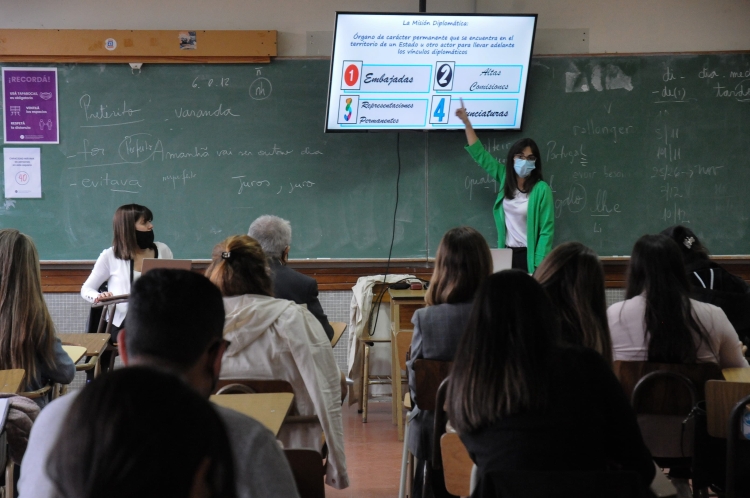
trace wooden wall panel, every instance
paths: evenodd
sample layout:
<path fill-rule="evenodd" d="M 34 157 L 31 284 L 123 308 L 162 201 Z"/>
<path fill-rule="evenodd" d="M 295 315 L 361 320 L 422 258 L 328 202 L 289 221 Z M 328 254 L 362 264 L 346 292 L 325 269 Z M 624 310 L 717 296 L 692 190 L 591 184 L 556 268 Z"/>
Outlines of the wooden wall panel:
<path fill-rule="evenodd" d="M 303 273 L 317 279 L 319 291 L 333 291 L 350 290 L 361 276 L 382 274 L 385 269 L 385 262 L 335 262 L 325 263 L 306 261 L 291 261 L 290 266 Z M 93 267 L 93 262 L 42 262 L 42 283 L 44 293 L 77 293 Z M 628 258 L 612 258 L 603 260 L 605 272 L 605 283 L 608 288 L 624 288 Z M 410 262 L 399 261 L 389 268 L 389 274 L 412 274 L 427 281 L 431 278 L 433 264 L 422 261 Z M 727 270 L 750 282 L 750 258 L 716 258 Z M 196 261 L 193 268 L 202 272 L 208 265 L 208 261 Z"/>

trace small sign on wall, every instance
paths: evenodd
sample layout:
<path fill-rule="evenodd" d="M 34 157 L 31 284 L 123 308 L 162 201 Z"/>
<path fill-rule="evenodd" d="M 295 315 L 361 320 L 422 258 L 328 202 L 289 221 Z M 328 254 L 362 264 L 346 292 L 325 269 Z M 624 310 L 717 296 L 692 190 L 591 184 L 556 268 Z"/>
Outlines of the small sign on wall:
<path fill-rule="evenodd" d="M 4 163 L 5 198 L 42 198 L 41 179 L 40 156 L 40 148 L 13 148 L 5 147 L 3 151 Z"/>
<path fill-rule="evenodd" d="M 14 144 L 59 144 L 59 137 L 58 96 L 57 87 L 57 68 L 16 68 L 2 67 L 4 142 Z"/>

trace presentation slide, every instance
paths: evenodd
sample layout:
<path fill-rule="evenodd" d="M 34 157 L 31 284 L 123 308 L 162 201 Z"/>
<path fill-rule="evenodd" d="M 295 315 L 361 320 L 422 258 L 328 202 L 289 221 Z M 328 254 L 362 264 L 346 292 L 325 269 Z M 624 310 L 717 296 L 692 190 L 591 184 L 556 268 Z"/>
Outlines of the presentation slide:
<path fill-rule="evenodd" d="M 463 124 L 455 115 L 456 109 L 464 105 L 475 129 L 521 130 L 526 87 L 537 15 L 485 15 L 337 13 L 326 119 L 326 131 L 463 129 Z"/>

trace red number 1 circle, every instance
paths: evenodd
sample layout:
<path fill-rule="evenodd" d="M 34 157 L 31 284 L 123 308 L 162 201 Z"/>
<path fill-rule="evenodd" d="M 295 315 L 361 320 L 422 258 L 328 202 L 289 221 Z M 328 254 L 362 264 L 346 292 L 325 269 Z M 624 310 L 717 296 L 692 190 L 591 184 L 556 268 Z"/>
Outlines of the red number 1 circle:
<path fill-rule="evenodd" d="M 359 78 L 359 70 L 355 64 L 350 64 L 345 70 L 344 81 L 347 86 L 355 86 Z"/>

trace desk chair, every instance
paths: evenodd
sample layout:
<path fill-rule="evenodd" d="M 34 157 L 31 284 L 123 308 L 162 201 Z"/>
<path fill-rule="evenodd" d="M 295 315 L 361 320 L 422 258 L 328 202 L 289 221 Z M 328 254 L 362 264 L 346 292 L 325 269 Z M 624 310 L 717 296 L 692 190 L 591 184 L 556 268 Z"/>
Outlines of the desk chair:
<path fill-rule="evenodd" d="M 251 394 L 258 393 L 294 393 L 292 386 L 288 381 L 282 380 L 246 379 L 219 379 L 213 393 L 217 395 L 243 393 Z M 303 423 L 310 423 L 319 422 L 317 415 L 310 416 L 292 415 L 287 415 L 284 420 L 284 424 Z"/>
<path fill-rule="evenodd" d="M 738 487 L 737 482 L 738 477 L 745 477 L 746 479 L 747 474 L 740 471 L 738 463 L 739 457 L 739 449 L 742 444 L 746 449 L 750 444 L 744 437 L 740 429 L 741 423 L 743 427 L 748 425 L 746 421 L 740 422 L 746 418 L 747 406 L 750 402 L 750 394 L 740 399 L 733 408 L 728 418 L 727 437 L 727 452 L 726 493 L 726 498 L 734 498 L 738 496 L 737 491 Z"/>
<path fill-rule="evenodd" d="M 325 488 L 324 484 L 325 466 L 321 464 L 321 454 L 314 450 L 300 449 L 284 449 L 285 455 L 288 461 L 293 474 L 299 495 L 304 498 L 325 498 Z"/>
<path fill-rule="evenodd" d="M 749 454 L 748 444 L 738 433 L 740 423 L 732 421 L 733 410 L 738 410 L 741 418 L 742 407 L 747 403 L 747 398 L 750 394 L 750 383 L 721 381 L 711 380 L 706 383 L 706 408 L 707 432 L 710 440 L 706 446 L 708 450 L 707 455 L 697 454 L 696 458 L 700 457 L 700 462 L 705 469 L 701 468 L 706 475 L 701 477 L 708 482 L 724 488 L 728 498 L 730 495 L 730 487 L 732 493 L 736 493 L 736 463 L 739 452 Z"/>
<path fill-rule="evenodd" d="M 98 308 L 102 309 L 98 323 L 96 333 L 105 333 L 111 336 L 112 323 L 114 316 L 117 304 L 126 303 L 129 297 L 124 297 L 120 299 L 92 304 L 92 311 Z M 108 370 L 114 369 L 115 357 L 119 355 L 118 349 L 118 345 L 113 338 L 102 353 L 103 354 L 109 353 L 109 359 Z M 89 330 L 91 327 L 91 315 L 90 317 Z M 101 365 L 97 368 L 101 369 Z"/>
<path fill-rule="evenodd" d="M 470 496 L 471 492 L 471 483 L 472 469 L 474 465 L 466 448 L 456 433 L 451 432 L 442 435 L 440 441 L 442 460 L 442 464 L 446 489 L 450 494 L 461 497 Z"/>
<path fill-rule="evenodd" d="M 421 411 L 436 411 L 436 399 L 439 386 L 449 374 L 453 362 L 423 359 L 416 359 L 413 365 L 413 373 L 415 381 L 415 398 L 408 397 L 409 405 L 418 407 Z M 403 438 L 404 446 L 402 457 L 402 471 L 400 496 L 403 497 L 407 493 L 406 482 L 414 474 L 409 469 L 413 467 L 413 456 L 408 452 L 409 424 L 407 422 Z M 426 467 L 430 466 L 428 460 Z M 406 396 L 403 403 L 406 404 Z"/>
<path fill-rule="evenodd" d="M 391 383 L 393 395 L 393 403 L 392 407 L 393 421 L 397 426 L 398 441 L 404 441 L 404 422 L 403 413 L 404 409 L 402 388 L 404 384 L 408 384 L 408 378 L 405 374 L 407 370 L 406 362 L 408 352 L 411 346 L 413 332 L 404 332 L 396 333 L 392 330 L 391 340 L 392 348 L 392 356 L 391 360 L 392 372 Z"/>
<path fill-rule="evenodd" d="M 567 498 L 571 497 L 582 498 L 647 498 L 647 486 L 640 482 L 640 477 L 635 472 L 553 471 L 497 471 L 486 473 L 480 476 L 472 497 L 477 498 Z"/>

